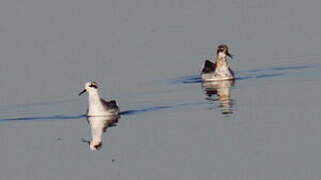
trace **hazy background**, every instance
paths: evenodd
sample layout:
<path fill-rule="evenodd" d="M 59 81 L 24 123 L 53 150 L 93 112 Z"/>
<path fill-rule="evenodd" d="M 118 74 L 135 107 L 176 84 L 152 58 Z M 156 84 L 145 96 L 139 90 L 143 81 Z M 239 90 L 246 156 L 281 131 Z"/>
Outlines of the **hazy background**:
<path fill-rule="evenodd" d="M 301 1 L 297 0 L 228 0 L 222 1 L 200 0 L 107 0 L 1 0 L 0 5 L 0 117 L 0 179 L 206 179 L 233 180 L 286 179 L 320 179 L 321 151 L 320 93 L 321 81 L 320 50 L 321 44 L 320 1 L 314 0 Z M 197 77 L 204 59 L 214 57 L 216 46 L 221 43 L 227 43 L 235 57 L 230 61 L 239 78 L 231 89 L 233 103 L 231 116 L 223 115 L 218 101 L 208 101 L 199 83 L 183 83 Z M 123 111 L 134 110 L 137 114 L 124 115 L 117 126 L 106 131 L 102 151 L 92 153 L 86 144 L 81 142 L 81 138 L 90 139 L 90 129 L 84 117 L 76 118 L 85 112 L 87 104 L 86 97 L 78 97 L 84 82 L 95 79 L 100 84 L 102 97 L 116 98 Z"/>

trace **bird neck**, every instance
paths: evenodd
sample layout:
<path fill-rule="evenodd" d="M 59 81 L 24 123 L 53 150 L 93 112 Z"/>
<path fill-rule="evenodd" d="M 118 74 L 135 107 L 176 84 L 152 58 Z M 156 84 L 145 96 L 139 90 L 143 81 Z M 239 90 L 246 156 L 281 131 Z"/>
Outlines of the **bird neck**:
<path fill-rule="evenodd" d="M 224 72 L 228 71 L 229 65 L 227 61 L 227 59 L 228 58 L 224 57 L 219 58 L 219 56 L 216 60 L 216 72 Z"/>
<path fill-rule="evenodd" d="M 217 55 L 217 58 L 220 59 L 225 59 L 227 55 L 225 55 L 227 54 L 223 52 L 219 52 Z"/>
<path fill-rule="evenodd" d="M 97 104 L 100 103 L 98 104 L 102 103 L 100 101 L 100 97 L 98 91 L 93 91 L 88 93 L 89 95 L 88 94 L 88 99 L 90 104 L 93 103 L 93 104 Z"/>
<path fill-rule="evenodd" d="M 216 58 L 217 66 L 228 66 L 228 64 L 226 56 L 225 57 L 221 56 L 222 57 L 218 56 L 217 60 Z"/>

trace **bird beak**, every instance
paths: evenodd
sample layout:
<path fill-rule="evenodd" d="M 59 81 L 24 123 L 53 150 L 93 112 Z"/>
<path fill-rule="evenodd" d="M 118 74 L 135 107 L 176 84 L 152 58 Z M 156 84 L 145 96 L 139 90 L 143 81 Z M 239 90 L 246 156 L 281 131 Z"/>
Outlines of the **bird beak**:
<path fill-rule="evenodd" d="M 79 95 L 79 96 L 86 92 L 86 89 L 85 89 L 77 95 Z"/>
<path fill-rule="evenodd" d="M 233 59 L 233 55 L 228 52 L 225 54 L 232 59 Z"/>

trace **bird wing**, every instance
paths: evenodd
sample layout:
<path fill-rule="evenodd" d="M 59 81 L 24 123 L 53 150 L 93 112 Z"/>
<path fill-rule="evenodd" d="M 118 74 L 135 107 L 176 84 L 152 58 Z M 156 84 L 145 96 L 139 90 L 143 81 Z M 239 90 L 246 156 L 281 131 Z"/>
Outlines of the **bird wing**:
<path fill-rule="evenodd" d="M 119 108 L 115 100 L 107 101 L 103 99 L 101 99 L 101 100 L 103 104 L 106 109 L 111 109 L 118 110 Z"/>
<path fill-rule="evenodd" d="M 203 73 L 210 73 L 215 71 L 216 69 L 216 62 L 214 63 L 209 60 L 206 60 L 203 67 L 202 72 Z"/>

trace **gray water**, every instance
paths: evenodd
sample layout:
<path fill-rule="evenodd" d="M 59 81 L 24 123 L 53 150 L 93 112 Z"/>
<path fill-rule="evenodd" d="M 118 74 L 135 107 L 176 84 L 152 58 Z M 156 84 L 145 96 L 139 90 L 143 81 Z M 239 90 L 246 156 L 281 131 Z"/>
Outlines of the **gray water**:
<path fill-rule="evenodd" d="M 121 1 L 77 0 L 3 0 L 0 5 L 0 179 L 50 180 L 62 179 L 71 180 L 90 179 L 131 180 L 212 179 L 222 180 L 321 179 L 321 123 L 320 119 L 321 91 L 321 46 L 320 1 L 285 0 L 281 1 L 245 0 L 210 1 L 179 0 L 173 1 L 127 0 Z M 78 95 L 86 81 L 94 80 L 99 83 L 101 96 L 108 99 L 116 99 L 122 110 L 122 117 L 103 133 L 103 144 L 101 150 L 92 152 L 86 142 L 91 139 L 91 129 L 84 114 L 87 106 L 87 97 Z M 205 59 L 214 57 L 215 49 L 219 43 L 227 43 L 235 57 L 230 62 L 237 75 L 236 81 L 214 84 L 202 84 L 199 80 L 200 67 Z"/>

